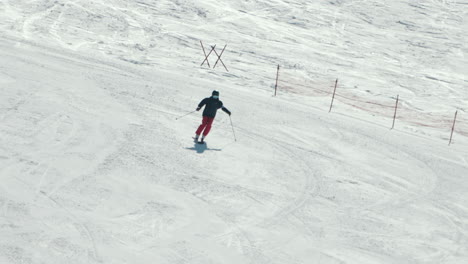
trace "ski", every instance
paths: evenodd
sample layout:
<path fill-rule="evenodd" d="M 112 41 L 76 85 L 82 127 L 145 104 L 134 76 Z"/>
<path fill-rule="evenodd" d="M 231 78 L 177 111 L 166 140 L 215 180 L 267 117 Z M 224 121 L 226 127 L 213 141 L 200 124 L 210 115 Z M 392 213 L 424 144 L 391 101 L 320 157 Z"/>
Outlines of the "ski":
<path fill-rule="evenodd" d="M 197 138 L 193 137 L 192 136 L 193 141 L 198 144 L 204 144 L 207 142 L 205 141 L 199 141 Z"/>

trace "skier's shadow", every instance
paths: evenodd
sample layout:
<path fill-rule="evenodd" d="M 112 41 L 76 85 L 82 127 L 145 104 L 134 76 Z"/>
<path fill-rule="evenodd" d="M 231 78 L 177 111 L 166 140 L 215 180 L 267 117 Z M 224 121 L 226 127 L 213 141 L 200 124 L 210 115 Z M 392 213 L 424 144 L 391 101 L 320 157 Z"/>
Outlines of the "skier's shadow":
<path fill-rule="evenodd" d="M 185 148 L 191 150 L 195 150 L 196 152 L 201 154 L 207 150 L 212 151 L 220 151 L 223 149 L 216 149 L 208 148 L 207 143 L 202 144 L 196 143 L 194 143 L 194 147 L 189 148 Z"/>

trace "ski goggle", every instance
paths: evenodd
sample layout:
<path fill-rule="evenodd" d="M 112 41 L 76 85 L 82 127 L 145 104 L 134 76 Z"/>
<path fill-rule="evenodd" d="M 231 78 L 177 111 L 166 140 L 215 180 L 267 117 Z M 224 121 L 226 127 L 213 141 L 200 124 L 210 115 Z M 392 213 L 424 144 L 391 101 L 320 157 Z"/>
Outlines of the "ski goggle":
<path fill-rule="evenodd" d="M 220 97 L 216 95 L 215 95 L 211 97 L 215 98 L 213 99 L 218 99 Z"/>

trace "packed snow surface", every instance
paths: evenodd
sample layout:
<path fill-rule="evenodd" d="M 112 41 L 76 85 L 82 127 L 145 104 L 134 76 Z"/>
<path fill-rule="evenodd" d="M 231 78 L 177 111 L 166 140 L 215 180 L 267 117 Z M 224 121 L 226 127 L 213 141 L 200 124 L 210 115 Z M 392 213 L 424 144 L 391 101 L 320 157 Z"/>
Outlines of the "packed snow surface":
<path fill-rule="evenodd" d="M 455 264 L 468 263 L 468 91 L 467 71 L 468 1 L 462 0 L 377 1 L 337 0 L 324 1 L 286 0 L 213 1 L 163 0 L 92 0 L 1 0 L 0 5 L 0 263 L 87 263 L 300 264 L 312 263 Z M 205 145 L 195 144 L 191 138 L 201 121 L 201 112 L 191 113 L 202 99 L 209 96 L 217 89 L 225 106 L 233 113 L 230 117 L 219 110 Z M 216 45 L 205 64 L 202 43 L 207 54 Z M 330 104 L 336 83 L 336 96 L 330 112 Z M 278 73 L 277 96 L 273 96 Z M 399 108 L 393 125 L 394 107 Z"/>

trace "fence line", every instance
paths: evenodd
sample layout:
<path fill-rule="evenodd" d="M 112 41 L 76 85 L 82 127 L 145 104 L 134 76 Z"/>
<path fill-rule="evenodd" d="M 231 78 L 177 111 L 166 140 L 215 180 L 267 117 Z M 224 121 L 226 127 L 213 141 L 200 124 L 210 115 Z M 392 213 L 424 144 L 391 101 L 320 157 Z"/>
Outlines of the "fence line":
<path fill-rule="evenodd" d="M 332 96 L 329 113 L 332 109 L 335 100 L 362 111 L 369 112 L 385 117 L 391 118 L 393 121 L 391 129 L 395 128 L 395 120 L 411 124 L 417 126 L 442 130 L 446 130 L 450 132 L 450 145 L 455 137 L 454 133 L 468 137 L 468 121 L 463 120 L 459 112 L 455 118 L 448 113 L 444 115 L 437 115 L 425 112 L 412 108 L 405 103 L 405 99 L 400 97 L 399 95 L 387 96 L 388 103 L 382 103 L 384 96 L 380 96 L 380 100 L 365 99 L 362 95 L 353 94 L 354 90 L 344 88 L 342 84 L 338 84 L 338 90 L 336 86 L 337 82 L 331 80 L 324 82 L 320 82 L 306 78 L 302 79 L 288 75 L 287 69 L 282 69 L 281 79 L 276 78 L 275 89 L 275 96 L 278 92 L 299 94 L 309 96 L 323 97 Z"/>

